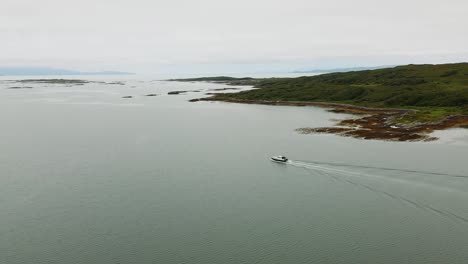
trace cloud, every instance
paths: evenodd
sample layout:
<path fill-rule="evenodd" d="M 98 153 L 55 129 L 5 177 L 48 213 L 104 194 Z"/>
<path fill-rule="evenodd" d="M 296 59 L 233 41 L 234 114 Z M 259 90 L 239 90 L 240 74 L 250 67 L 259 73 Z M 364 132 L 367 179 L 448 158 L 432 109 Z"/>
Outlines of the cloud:
<path fill-rule="evenodd" d="M 219 69 L 220 65 L 245 64 L 277 67 L 282 64 L 291 66 L 331 61 L 339 66 L 341 57 L 343 63 L 349 63 L 350 57 L 357 66 L 370 61 L 380 64 L 386 64 L 396 59 L 403 62 L 421 61 L 436 62 L 444 58 L 465 60 L 468 53 L 468 35 L 461 33 L 466 31 L 468 2 L 455 0 L 444 1 L 426 0 L 403 1 L 339 0 L 318 1 L 314 0 L 239 0 L 235 1 L 207 0 L 192 1 L 184 0 L 161 1 L 135 0 L 66 1 L 60 0 L 3 0 L 0 12 L 0 59 L 5 64 L 41 65 L 77 68 L 83 70 L 99 70 L 104 67 L 108 69 L 151 72 L 171 65 L 171 69 L 177 72 L 177 64 L 186 70 L 198 64 L 213 65 L 213 69 Z"/>

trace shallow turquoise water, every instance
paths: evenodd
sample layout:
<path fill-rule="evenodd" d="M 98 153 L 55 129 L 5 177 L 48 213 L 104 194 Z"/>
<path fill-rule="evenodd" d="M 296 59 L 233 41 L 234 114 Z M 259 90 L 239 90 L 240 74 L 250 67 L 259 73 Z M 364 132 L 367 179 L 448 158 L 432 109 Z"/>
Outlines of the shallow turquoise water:
<path fill-rule="evenodd" d="M 308 107 L 281 107 L 202 102 L 188 104 L 187 99 L 203 96 L 205 91 L 226 86 L 216 84 L 159 82 L 146 80 L 124 80 L 124 85 L 95 83 L 77 86 L 33 84 L 34 89 L 5 89 L 13 85 L 9 82 L 0 82 L 0 212 L 0 263 L 318 263 L 465 263 L 468 258 L 468 147 L 465 142 L 451 140 L 432 143 L 397 143 L 359 140 L 328 135 L 299 135 L 293 130 L 300 127 L 329 125 L 344 115 L 328 113 L 324 109 Z M 288 165 L 269 162 L 268 156 L 283 154 L 293 159 Z M 166 95 L 170 90 L 203 90 L 175 96 Z M 150 93 L 158 93 L 157 97 L 145 97 Z M 120 98 L 127 95 L 135 96 L 131 99 Z"/>

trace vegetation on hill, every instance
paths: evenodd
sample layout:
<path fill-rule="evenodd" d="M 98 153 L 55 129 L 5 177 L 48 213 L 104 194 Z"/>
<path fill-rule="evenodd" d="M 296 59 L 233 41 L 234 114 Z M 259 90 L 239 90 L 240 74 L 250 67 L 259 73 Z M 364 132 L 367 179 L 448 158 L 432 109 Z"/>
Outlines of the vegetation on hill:
<path fill-rule="evenodd" d="M 421 110 L 402 117 L 401 122 L 411 122 L 415 121 L 426 122 L 438 120 L 448 115 L 455 114 L 468 114 L 468 63 L 458 63 L 456 64 L 426 65 L 411 65 L 382 69 L 326 74 L 314 76 L 291 78 L 256 79 L 255 85 L 257 89 L 235 93 L 216 95 L 220 99 L 280 101 L 296 101 L 329 102 L 349 104 L 372 107 L 395 108 L 407 108 Z"/>

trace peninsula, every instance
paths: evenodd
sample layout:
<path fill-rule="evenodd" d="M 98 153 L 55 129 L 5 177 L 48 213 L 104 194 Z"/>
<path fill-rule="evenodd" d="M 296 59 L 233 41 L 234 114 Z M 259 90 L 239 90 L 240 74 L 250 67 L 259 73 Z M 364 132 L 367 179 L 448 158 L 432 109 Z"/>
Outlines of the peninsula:
<path fill-rule="evenodd" d="M 299 106 L 318 106 L 330 108 L 335 112 L 358 114 L 356 118 L 340 121 L 335 127 L 315 128 L 301 128 L 297 130 L 301 133 L 331 133 L 365 139 L 379 139 L 397 141 L 427 141 L 436 139 L 428 135 L 435 130 L 457 127 L 468 127 L 468 63 L 457 63 L 455 64 L 423 65 L 410 65 L 381 69 L 333 73 L 293 78 L 280 78 L 258 79 L 250 78 L 210 77 L 191 79 L 180 79 L 176 81 L 210 81 L 232 85 L 252 85 L 256 89 L 234 93 L 220 93 L 207 98 L 195 99 L 191 101 L 221 101 L 239 103 Z"/>

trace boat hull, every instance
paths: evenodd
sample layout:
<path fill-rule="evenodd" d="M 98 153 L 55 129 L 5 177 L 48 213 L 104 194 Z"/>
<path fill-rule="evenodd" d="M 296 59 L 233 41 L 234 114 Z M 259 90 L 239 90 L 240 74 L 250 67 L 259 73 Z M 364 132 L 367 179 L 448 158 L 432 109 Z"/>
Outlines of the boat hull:
<path fill-rule="evenodd" d="M 285 159 L 287 160 L 283 160 L 272 158 L 270 158 L 271 161 L 281 163 L 285 163 L 289 160 Z"/>

